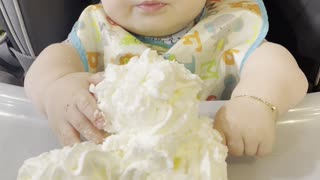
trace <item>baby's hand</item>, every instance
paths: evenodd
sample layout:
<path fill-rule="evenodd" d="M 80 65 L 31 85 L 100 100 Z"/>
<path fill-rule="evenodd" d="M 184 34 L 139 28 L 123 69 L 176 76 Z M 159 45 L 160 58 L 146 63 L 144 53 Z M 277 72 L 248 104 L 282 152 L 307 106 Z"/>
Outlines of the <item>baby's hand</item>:
<path fill-rule="evenodd" d="M 94 74 L 89 78 L 90 85 L 91 84 L 92 84 L 96 85 L 101 82 L 104 78 L 104 72 L 99 72 Z"/>
<path fill-rule="evenodd" d="M 96 143 L 101 143 L 105 137 L 105 133 L 101 131 L 102 121 L 103 116 L 99 114 L 96 100 L 89 91 L 89 79 L 91 75 L 90 73 L 72 73 L 57 80 L 51 85 L 48 88 L 44 102 L 46 112 L 49 123 L 62 145 L 70 145 L 80 142 L 80 133 L 85 138 Z"/>
<path fill-rule="evenodd" d="M 220 132 L 225 139 L 225 142 L 229 149 L 230 154 L 236 156 L 248 155 L 249 156 L 262 156 L 267 154 L 271 152 L 272 150 L 275 138 L 275 115 L 267 105 L 254 99 L 247 97 L 240 97 L 229 100 L 217 113 L 215 119 L 214 127 Z"/>

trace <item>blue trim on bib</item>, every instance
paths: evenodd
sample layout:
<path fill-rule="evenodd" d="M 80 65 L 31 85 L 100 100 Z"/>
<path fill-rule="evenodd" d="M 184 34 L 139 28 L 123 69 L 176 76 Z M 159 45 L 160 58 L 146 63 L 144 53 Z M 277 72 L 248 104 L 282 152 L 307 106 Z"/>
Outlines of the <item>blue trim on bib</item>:
<path fill-rule="evenodd" d="M 241 73 L 244 63 L 247 61 L 248 57 L 252 54 L 254 50 L 260 46 L 260 45 L 264 40 L 268 32 L 269 28 L 268 17 L 266 9 L 264 4 L 262 0 L 256 0 L 256 1 L 258 4 L 261 11 L 262 16 L 263 20 L 263 23 L 262 28 L 259 35 L 257 39 L 249 49 L 245 55 L 241 63 L 240 68 L 240 73 Z"/>
<path fill-rule="evenodd" d="M 80 57 L 85 69 L 85 71 L 89 71 L 88 61 L 85 49 L 82 44 L 81 41 L 77 35 L 77 32 L 79 24 L 77 21 L 72 29 L 71 33 L 70 33 L 68 38 L 72 44 L 73 46 L 77 51 Z"/>

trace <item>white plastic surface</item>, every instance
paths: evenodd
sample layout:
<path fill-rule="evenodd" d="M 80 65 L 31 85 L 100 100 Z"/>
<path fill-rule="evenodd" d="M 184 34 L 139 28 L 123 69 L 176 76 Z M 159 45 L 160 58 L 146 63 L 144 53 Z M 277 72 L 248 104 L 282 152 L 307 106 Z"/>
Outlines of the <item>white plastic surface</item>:
<path fill-rule="evenodd" d="M 308 94 L 304 101 L 281 118 L 277 126 L 277 140 L 275 148 L 272 154 L 261 159 L 249 158 L 228 158 L 228 166 L 229 180 L 316 180 L 320 179 L 320 144 L 318 139 L 320 139 L 320 93 Z M 39 155 L 41 153 L 59 147 L 58 143 L 48 126 L 46 119 L 36 112 L 32 105 L 26 98 L 22 88 L 8 85 L 0 83 L 0 180 L 8 180 L 15 179 L 18 170 L 24 160 L 30 157 Z M 201 105 L 202 114 L 209 114 L 212 116 L 215 112 L 224 102 L 210 102 Z"/>

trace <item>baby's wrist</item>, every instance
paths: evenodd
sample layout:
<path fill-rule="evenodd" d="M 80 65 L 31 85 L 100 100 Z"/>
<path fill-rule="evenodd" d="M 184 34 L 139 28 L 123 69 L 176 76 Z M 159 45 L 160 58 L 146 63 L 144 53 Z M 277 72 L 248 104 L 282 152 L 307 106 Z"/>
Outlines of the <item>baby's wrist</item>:
<path fill-rule="evenodd" d="M 259 97 L 245 94 L 240 94 L 242 95 L 237 95 L 232 97 L 231 99 L 245 98 L 250 99 L 254 101 L 258 102 L 265 105 L 270 111 L 273 115 L 273 117 L 275 120 L 275 121 L 277 120 L 279 116 L 279 112 L 278 107 L 273 104 L 272 103 L 265 100 Z"/>

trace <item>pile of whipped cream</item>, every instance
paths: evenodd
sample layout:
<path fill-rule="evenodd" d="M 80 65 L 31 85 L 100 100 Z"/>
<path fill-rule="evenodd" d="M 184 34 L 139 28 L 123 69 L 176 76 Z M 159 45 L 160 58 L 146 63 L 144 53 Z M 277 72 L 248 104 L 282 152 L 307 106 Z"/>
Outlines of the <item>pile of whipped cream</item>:
<path fill-rule="evenodd" d="M 42 154 L 37 157 L 26 160 L 20 169 L 18 176 L 18 180 L 59 180 L 143 180 L 227 180 L 227 166 L 226 162 L 227 148 L 221 143 L 222 139 L 218 132 L 212 128 L 212 119 L 199 116 L 199 97 L 203 84 L 200 78 L 189 71 L 180 63 L 165 60 L 154 51 L 148 49 L 139 57 L 134 57 L 125 65 L 108 65 L 105 71 L 105 79 L 96 86 L 90 88 L 97 98 L 99 107 L 105 116 L 105 123 L 104 130 L 112 134 L 100 145 L 89 142 L 85 142 L 61 149 Z"/>

